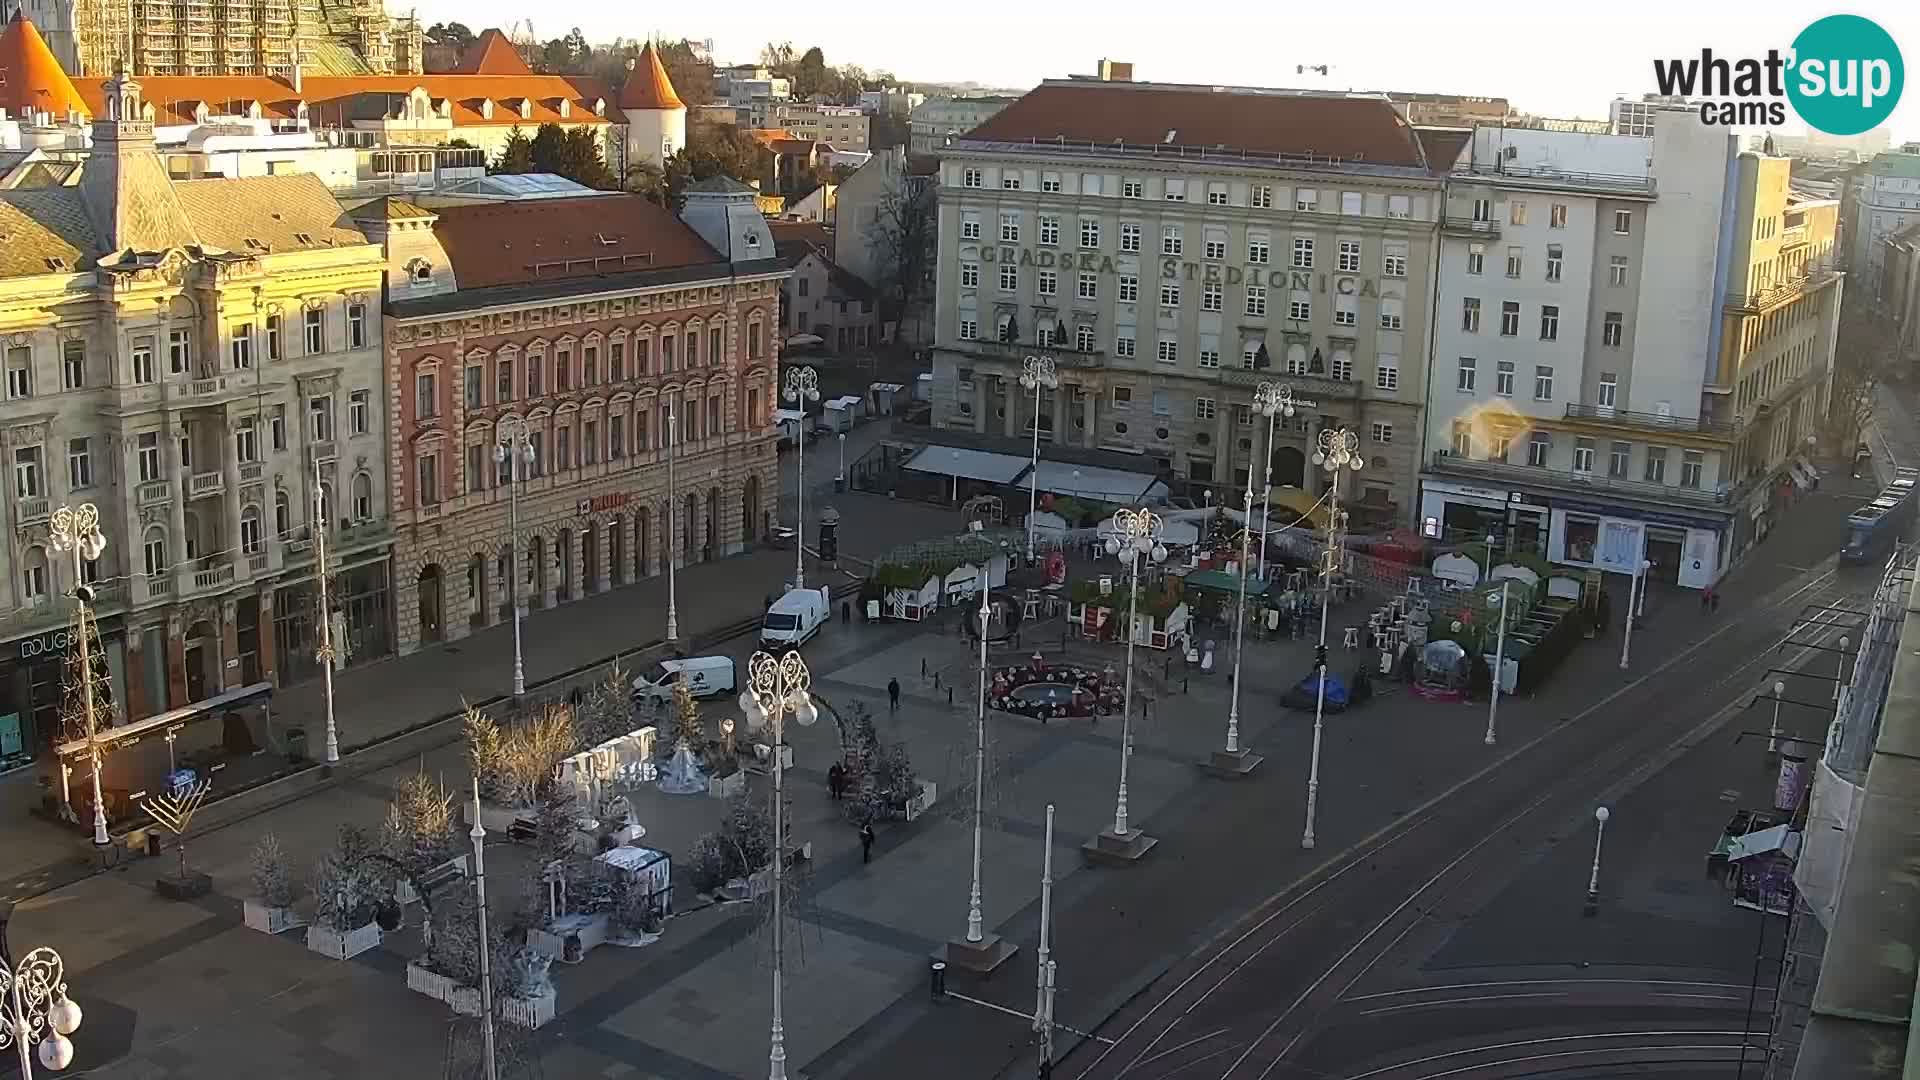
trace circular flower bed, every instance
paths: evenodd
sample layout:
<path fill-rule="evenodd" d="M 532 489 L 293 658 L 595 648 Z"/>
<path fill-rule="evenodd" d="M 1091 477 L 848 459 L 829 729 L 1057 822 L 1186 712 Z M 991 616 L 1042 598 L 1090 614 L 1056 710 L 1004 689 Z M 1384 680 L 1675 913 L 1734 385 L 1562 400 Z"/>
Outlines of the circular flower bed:
<path fill-rule="evenodd" d="M 1037 656 L 1028 664 L 995 668 L 988 690 L 989 701 L 994 709 L 1040 719 L 1116 714 L 1121 710 L 1122 686 L 1114 672 L 1069 664 L 1048 664 Z"/>

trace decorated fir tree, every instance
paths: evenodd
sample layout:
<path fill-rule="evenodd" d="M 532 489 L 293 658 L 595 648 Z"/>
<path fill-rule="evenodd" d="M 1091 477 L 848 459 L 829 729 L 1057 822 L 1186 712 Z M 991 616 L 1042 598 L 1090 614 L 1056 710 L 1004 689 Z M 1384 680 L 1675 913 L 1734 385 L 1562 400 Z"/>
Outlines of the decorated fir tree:
<path fill-rule="evenodd" d="M 685 746 L 704 758 L 707 747 L 705 726 L 698 703 L 693 696 L 690 687 L 683 673 L 675 677 L 672 692 L 675 709 L 675 746 Z"/>
<path fill-rule="evenodd" d="M 423 770 L 401 781 L 394 799 L 390 802 L 383 830 L 383 843 L 387 853 L 417 875 L 446 862 L 457 854 L 462 841 L 453 795 Z"/>
<path fill-rule="evenodd" d="M 251 853 L 250 874 L 254 898 L 261 905 L 272 908 L 283 908 L 291 906 L 296 898 L 296 893 L 283 848 L 275 834 L 269 832 L 261 838 Z"/>

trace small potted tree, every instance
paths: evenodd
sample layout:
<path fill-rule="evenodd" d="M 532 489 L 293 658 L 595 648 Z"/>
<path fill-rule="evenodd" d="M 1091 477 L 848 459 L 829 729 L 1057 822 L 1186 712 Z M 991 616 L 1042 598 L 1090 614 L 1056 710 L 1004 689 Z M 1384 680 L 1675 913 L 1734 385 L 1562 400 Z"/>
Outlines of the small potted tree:
<path fill-rule="evenodd" d="M 343 826 L 335 849 L 322 858 L 315 869 L 312 885 L 315 902 L 315 921 L 308 927 L 307 944 L 311 950 L 336 959 L 349 959 L 380 944 L 382 931 L 378 921 L 381 907 L 391 904 L 390 886 L 376 863 L 364 857 L 371 846 L 364 833 L 350 826 Z"/>
<path fill-rule="evenodd" d="M 472 891 L 463 889 L 436 906 L 425 927 L 425 946 L 421 955 L 408 964 L 406 975 L 409 989 L 450 1005 L 455 1003 L 456 990 L 476 987 L 478 978 L 478 926 L 475 900 Z"/>
<path fill-rule="evenodd" d="M 460 850 L 462 841 L 452 794 L 423 771 L 402 781 L 389 808 L 382 835 L 384 852 L 403 866 L 412 878 L 424 878 L 452 864 L 463 877 L 467 871 L 467 855 Z M 409 877 L 403 875 L 395 882 L 395 900 L 401 904 L 415 903 L 419 898 Z"/>
<path fill-rule="evenodd" d="M 297 892 L 283 849 L 275 834 L 267 833 L 254 848 L 250 862 L 252 894 L 243 901 L 244 922 L 250 928 L 270 934 L 276 934 L 301 924 L 293 909 Z"/>
<path fill-rule="evenodd" d="M 522 947 L 495 951 L 493 978 L 498 1015 L 510 1023 L 531 1030 L 550 1022 L 555 1016 L 557 995 L 550 977 L 551 958 L 532 948 Z"/>

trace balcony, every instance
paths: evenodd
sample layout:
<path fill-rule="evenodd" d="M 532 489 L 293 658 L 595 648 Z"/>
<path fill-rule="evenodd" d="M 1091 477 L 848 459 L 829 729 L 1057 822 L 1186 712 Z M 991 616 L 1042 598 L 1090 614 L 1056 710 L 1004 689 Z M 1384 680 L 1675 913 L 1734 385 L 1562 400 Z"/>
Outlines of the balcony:
<path fill-rule="evenodd" d="M 232 584 L 235 574 L 234 564 L 217 555 L 200 561 L 200 567 L 192 570 L 192 589 L 196 592 L 219 588 Z"/>
<path fill-rule="evenodd" d="M 263 466 L 260 462 L 242 464 L 239 469 L 241 482 L 246 483 L 256 483 L 261 481 L 263 476 Z"/>
<path fill-rule="evenodd" d="M 264 551 L 248 555 L 249 571 L 251 575 L 258 576 L 266 573 L 269 568 L 269 556 Z"/>
<path fill-rule="evenodd" d="M 1762 314 L 1795 300 L 1803 295 L 1824 287 L 1838 278 L 1839 274 L 1829 268 L 1822 267 L 1813 270 L 1792 281 L 1783 283 L 1761 292 L 1741 293 L 1729 293 L 1725 300 L 1725 308 L 1730 314 Z"/>
<path fill-rule="evenodd" d="M 1286 374 L 1273 371 L 1242 368 L 1221 368 L 1218 373 L 1219 382 L 1228 386 L 1251 389 L 1263 382 L 1273 382 L 1290 386 L 1303 397 L 1295 402 L 1297 408 L 1310 408 L 1321 400 L 1356 400 L 1361 396 L 1362 382 L 1350 379 L 1337 379 L 1325 374 Z"/>
<path fill-rule="evenodd" d="M 172 377 L 162 384 L 164 397 L 170 402 L 185 406 L 216 404 L 225 399 L 252 392 L 256 389 L 257 380 L 249 373 L 220 375 L 191 379 Z"/>
<path fill-rule="evenodd" d="M 1647 431 L 1690 433 L 1730 437 L 1738 431 L 1736 423 L 1619 409 L 1611 407 L 1586 404 L 1567 404 L 1565 412 L 1566 419 L 1594 420 L 1609 425 Z"/>
<path fill-rule="evenodd" d="M 1804 223 L 1788 226 L 1782 230 L 1780 238 L 1780 246 L 1783 251 L 1788 249 L 1806 245 L 1809 241 L 1809 231 L 1806 225 Z"/>
<path fill-rule="evenodd" d="M 170 504 L 173 499 L 172 483 L 164 480 L 141 483 L 137 489 L 137 503 L 143 507 Z"/>
<path fill-rule="evenodd" d="M 189 478 L 189 499 L 221 494 L 224 490 L 224 478 L 222 472 L 194 473 Z"/>
<path fill-rule="evenodd" d="M 175 591 L 173 577 L 169 574 L 157 574 L 146 577 L 147 592 L 150 597 L 171 597 Z"/>
<path fill-rule="evenodd" d="M 1433 472 L 1538 487 L 1549 487 L 1580 492 L 1604 492 L 1628 499 L 1725 511 L 1734 498 L 1734 492 L 1725 486 L 1715 489 L 1695 489 L 1609 477 L 1599 473 L 1519 465 L 1503 461 L 1476 460 L 1441 450 L 1432 455 L 1431 468 Z"/>
<path fill-rule="evenodd" d="M 309 443 L 309 461 L 315 463 L 335 460 L 337 456 L 337 448 L 335 442 L 329 440 Z"/>
<path fill-rule="evenodd" d="M 1026 357 L 1042 355 L 1053 358 L 1060 369 L 1089 369 L 1102 367 L 1106 355 L 1104 351 L 1081 352 L 1059 346 L 1044 347 L 1014 342 L 1003 342 L 984 340 L 961 341 L 945 347 L 949 350 L 983 359 L 1000 360 L 1015 364 L 1023 362 Z"/>
<path fill-rule="evenodd" d="M 26 525 L 47 521 L 50 515 L 50 500 L 45 497 L 24 497 L 17 500 L 15 520 L 17 525 Z"/>
<path fill-rule="evenodd" d="M 1442 218 L 1441 230 L 1444 235 L 1461 236 L 1478 239 L 1490 239 L 1497 240 L 1501 234 L 1498 221 L 1448 215 Z"/>

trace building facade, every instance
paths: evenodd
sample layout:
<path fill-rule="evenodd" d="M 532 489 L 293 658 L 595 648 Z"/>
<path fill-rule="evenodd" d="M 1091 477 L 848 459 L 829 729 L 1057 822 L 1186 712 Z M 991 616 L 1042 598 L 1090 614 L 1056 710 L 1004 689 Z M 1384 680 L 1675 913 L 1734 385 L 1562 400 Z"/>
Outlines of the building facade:
<path fill-rule="evenodd" d="M 1900 348 L 1911 363 L 1920 364 L 1920 224 L 1914 224 L 1887 236 L 1882 242 L 1884 247 L 1879 299 L 1898 328 Z"/>
<path fill-rule="evenodd" d="M 336 608 L 330 614 L 344 666 L 391 652 L 391 616 L 386 585 L 389 533 L 380 380 L 382 258 L 363 233 L 341 222 L 340 206 L 317 178 L 303 175 L 173 182 L 165 175 L 138 83 L 123 77 L 110 84 L 78 182 L 51 189 L 1 191 L 0 338 L 5 344 L 8 392 L 0 412 L 11 469 L 0 622 L 0 713 L 12 718 L 16 755 L 32 756 L 60 737 L 61 664 L 71 644 L 73 565 L 50 545 L 49 514 L 62 505 L 96 504 L 109 542 L 101 559 L 79 572 L 94 588 L 118 723 L 138 719 L 265 679 L 285 684 L 316 672 L 315 536 L 329 532 Z"/>
<path fill-rule="evenodd" d="M 748 188 L 722 180 L 693 185 L 682 220 L 634 195 L 427 210 L 404 204 L 382 208 L 389 265 L 387 383 L 397 559 L 399 649 L 408 651 L 511 618 L 513 597 L 534 608 L 564 603 L 679 565 L 722 558 L 768 534 L 779 500 L 773 419 L 778 356 L 778 291 L 786 274 Z M 496 461 L 496 448 L 523 435 L 532 455 L 514 474 L 511 455 Z M 517 495 L 520 544 L 512 544 L 508 518 Z"/>
<path fill-rule="evenodd" d="M 1862 286 L 1877 294 L 1880 288 L 1886 250 L 1884 239 L 1920 222 L 1920 144 L 1908 144 L 1899 150 L 1877 154 L 1852 184 L 1852 217 L 1848 223 L 1846 269 L 1861 280 Z"/>
<path fill-rule="evenodd" d="M 869 145 L 870 116 L 860 108 L 763 98 L 755 100 L 740 110 L 745 119 L 743 126 L 758 129 L 784 130 L 797 139 L 828 144 L 837 150 L 866 151 Z"/>
<path fill-rule="evenodd" d="M 1514 113 L 1507 99 L 1498 97 L 1482 97 L 1444 94 L 1388 92 L 1387 96 L 1393 101 L 1410 123 L 1417 127 L 1473 127 L 1484 124 L 1501 124 Z"/>
<path fill-rule="evenodd" d="M 909 116 L 909 151 L 915 155 L 939 155 L 950 139 L 956 139 L 990 119 L 1018 98 L 996 94 L 972 97 L 930 98 L 913 108 Z"/>
<path fill-rule="evenodd" d="M 1042 351 L 1057 358 L 1062 382 L 1039 409 L 1042 440 L 1130 453 L 1201 490 L 1236 492 L 1269 451 L 1274 483 L 1324 490 L 1324 473 L 1306 467 L 1317 428 L 1341 424 L 1360 434 L 1367 466 L 1348 495 L 1380 518 L 1402 518 L 1416 490 L 1434 240 L 1442 193 L 1421 142 L 1386 98 L 1065 80 L 1045 84 L 943 150 L 940 178 L 933 396 L 936 425 L 1013 436 L 1032 431 L 1034 407 L 1016 383 L 1024 356 Z M 1272 448 L 1249 410 L 1254 388 L 1263 379 L 1285 380 L 1311 405 L 1287 422 Z"/>
<path fill-rule="evenodd" d="M 424 70 L 425 40 L 419 22 L 411 15 L 390 18 L 380 0 L 270 0 L 250 4 L 175 3 L 170 0 L 0 0 L 0 22 L 18 14 L 40 25 L 61 65 L 72 74 L 104 78 L 122 61 L 137 76 L 286 75 L 302 63 L 329 74 L 417 74 Z"/>

